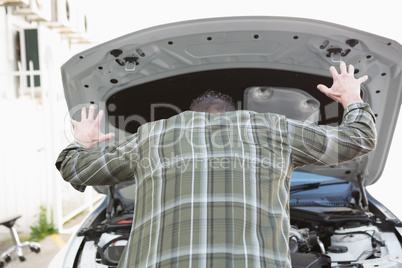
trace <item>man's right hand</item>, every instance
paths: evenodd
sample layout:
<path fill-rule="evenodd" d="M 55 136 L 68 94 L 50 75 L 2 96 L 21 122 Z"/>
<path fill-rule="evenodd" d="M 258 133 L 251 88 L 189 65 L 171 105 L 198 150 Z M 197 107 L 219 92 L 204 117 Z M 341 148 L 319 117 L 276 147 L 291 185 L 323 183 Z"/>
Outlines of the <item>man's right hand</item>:
<path fill-rule="evenodd" d="M 100 129 L 100 123 L 104 115 L 103 110 L 100 110 L 96 118 L 94 120 L 95 108 L 92 104 L 88 109 L 88 114 L 87 116 L 86 107 L 82 108 L 81 115 L 81 121 L 79 122 L 72 119 L 71 118 L 71 122 L 74 128 L 74 135 L 75 141 L 80 143 L 87 148 L 95 146 L 102 142 L 110 139 L 114 137 L 114 133 L 103 134 Z"/>
<path fill-rule="evenodd" d="M 359 103 L 363 102 L 360 96 L 360 85 L 368 79 L 368 76 L 366 75 L 360 78 L 354 78 L 354 66 L 350 64 L 347 72 L 346 63 L 342 61 L 340 64 L 340 75 L 334 66 L 330 66 L 330 72 L 333 79 L 333 84 L 329 89 L 327 86 L 320 84 L 317 87 L 318 89 L 332 99 L 342 104 L 345 109 L 351 104 L 355 103 Z"/>

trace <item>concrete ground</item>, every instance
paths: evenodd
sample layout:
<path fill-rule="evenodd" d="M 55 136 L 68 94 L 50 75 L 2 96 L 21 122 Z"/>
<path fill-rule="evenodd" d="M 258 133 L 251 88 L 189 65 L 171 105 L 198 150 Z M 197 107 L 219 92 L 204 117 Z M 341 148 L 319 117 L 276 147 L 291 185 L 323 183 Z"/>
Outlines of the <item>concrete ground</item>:
<path fill-rule="evenodd" d="M 86 214 L 83 214 L 71 221 L 64 228 L 71 230 L 71 233 L 61 234 L 57 234 L 46 237 L 44 240 L 38 242 L 40 245 L 40 252 L 38 253 L 32 252 L 29 247 L 23 248 L 23 254 L 25 258 L 25 261 L 21 262 L 17 256 L 16 252 L 11 253 L 11 261 L 4 264 L 3 268 L 46 268 L 49 264 L 53 258 L 62 248 L 71 236 L 73 232 L 81 223 Z M 0 241 L 0 255 L 11 246 L 13 245 L 13 241 Z"/>
<path fill-rule="evenodd" d="M 39 242 L 40 246 L 40 252 L 38 253 L 32 252 L 29 247 L 23 248 L 23 254 L 25 258 L 25 261 L 21 262 L 15 252 L 11 253 L 11 262 L 5 263 L 4 268 L 46 268 L 55 255 L 61 250 L 63 243 L 62 241 L 66 242 L 69 238 L 70 234 L 59 234 L 55 236 L 48 236 L 43 240 Z M 0 248 L 0 252 L 2 252 L 10 246 L 12 246 L 12 242 L 8 242 L 1 243 Z"/>

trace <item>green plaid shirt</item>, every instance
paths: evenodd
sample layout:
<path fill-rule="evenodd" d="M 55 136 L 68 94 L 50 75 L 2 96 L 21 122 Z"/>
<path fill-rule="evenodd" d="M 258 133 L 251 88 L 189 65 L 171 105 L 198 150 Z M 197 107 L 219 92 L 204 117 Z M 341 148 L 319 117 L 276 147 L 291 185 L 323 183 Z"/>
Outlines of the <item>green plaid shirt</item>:
<path fill-rule="evenodd" d="M 296 167 L 309 164 L 328 165 L 350 160 L 372 151 L 376 143 L 376 134 L 373 113 L 367 104 L 351 104 L 345 111 L 342 124 L 338 127 L 321 126 L 289 119 L 277 114 L 262 114 L 249 111 L 239 111 L 220 114 L 212 114 L 187 111 L 170 118 L 145 124 L 138 129 L 137 133 L 107 147 L 96 147 L 88 150 L 77 144 L 71 144 L 60 154 L 56 164 L 64 179 L 82 190 L 85 185 L 108 185 L 135 179 L 136 193 L 133 224 L 129 242 L 119 263 L 120 267 L 291 267 L 288 244 L 289 220 L 289 193 L 291 173 Z"/>

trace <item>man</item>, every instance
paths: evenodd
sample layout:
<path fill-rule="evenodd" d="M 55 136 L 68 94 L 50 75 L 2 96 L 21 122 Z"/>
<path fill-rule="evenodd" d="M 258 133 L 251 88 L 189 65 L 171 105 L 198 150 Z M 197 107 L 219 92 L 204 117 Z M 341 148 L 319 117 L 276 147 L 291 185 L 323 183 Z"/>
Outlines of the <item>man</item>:
<path fill-rule="evenodd" d="M 81 122 L 72 121 L 76 142 L 69 145 L 60 155 L 56 164 L 64 179 L 82 190 L 87 185 L 109 185 L 128 180 L 136 180 L 136 195 L 133 224 L 129 242 L 119 263 L 119 267 L 291 267 L 288 244 L 289 223 L 289 192 L 291 173 L 297 167 L 309 164 L 324 165 L 334 164 L 359 157 L 373 150 L 376 144 L 376 135 L 373 112 L 360 98 L 360 84 L 367 80 L 367 75 L 359 79 L 354 78 L 354 67 L 340 62 L 340 75 L 334 67 L 329 68 L 334 82 L 331 88 L 318 84 L 318 89 L 334 100 L 342 104 L 345 109 L 343 121 L 339 127 L 320 126 L 289 119 L 277 114 L 261 114 L 249 111 L 236 111 L 229 97 L 218 93 L 208 92 L 194 101 L 190 110 L 169 118 L 142 125 L 135 134 L 106 147 L 97 147 L 99 143 L 112 138 L 113 134 L 102 134 L 98 128 L 103 116 L 102 110 L 94 119 L 94 107 L 89 108 L 88 116 L 83 108 Z"/>

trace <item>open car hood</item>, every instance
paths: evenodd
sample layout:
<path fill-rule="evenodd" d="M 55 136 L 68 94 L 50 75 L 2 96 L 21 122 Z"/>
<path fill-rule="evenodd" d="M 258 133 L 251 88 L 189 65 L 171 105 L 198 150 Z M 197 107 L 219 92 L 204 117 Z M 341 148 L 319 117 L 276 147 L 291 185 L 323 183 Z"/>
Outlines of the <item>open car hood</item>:
<path fill-rule="evenodd" d="M 207 89 L 214 89 L 232 95 L 242 109 L 282 113 L 289 117 L 303 120 L 308 119 L 321 124 L 338 124 L 342 116 L 342 108 L 317 90 L 315 85 L 322 83 L 329 86 L 333 83 L 328 70 L 331 65 L 337 66 L 341 60 L 354 65 L 357 78 L 366 74 L 370 77 L 362 86 L 362 96 L 364 101 L 370 104 L 376 116 L 378 136 L 377 148 L 369 155 L 353 161 L 335 166 L 325 167 L 307 166 L 303 171 L 336 177 L 357 183 L 359 179 L 363 185 L 370 185 L 378 180 L 383 170 L 401 105 L 402 93 L 401 82 L 402 46 L 393 40 L 335 24 L 307 19 L 280 17 L 228 17 L 179 22 L 146 29 L 117 38 L 77 54 L 61 67 L 66 100 L 72 117 L 79 120 L 81 107 L 94 103 L 106 112 L 105 131 L 115 132 L 117 138 L 134 132 L 138 126 L 148 121 L 169 117 L 187 109 L 192 99 Z"/>

